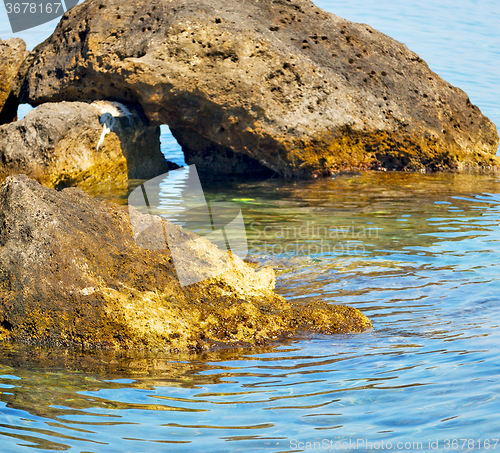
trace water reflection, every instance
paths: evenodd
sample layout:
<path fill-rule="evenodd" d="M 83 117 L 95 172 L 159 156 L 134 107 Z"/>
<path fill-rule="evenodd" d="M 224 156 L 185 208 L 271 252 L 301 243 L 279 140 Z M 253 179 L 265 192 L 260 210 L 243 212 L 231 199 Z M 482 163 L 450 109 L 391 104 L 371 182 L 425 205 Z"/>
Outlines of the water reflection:
<path fill-rule="evenodd" d="M 214 181 L 204 189 L 209 201 L 234 202 L 241 207 L 247 226 L 251 259 L 255 266 L 273 265 L 278 273 L 278 292 L 299 303 L 322 300 L 353 305 L 364 311 L 374 321 L 375 331 L 355 336 L 322 336 L 303 333 L 287 342 L 258 349 L 226 349 L 198 355 L 157 356 L 52 350 L 14 346 L 1 349 L 0 390 L 2 451 L 18 451 L 24 445 L 48 450 L 103 451 L 259 451 L 299 451 L 294 442 L 369 440 L 373 442 L 423 441 L 427 451 L 429 439 L 442 445 L 449 438 L 491 439 L 497 437 L 500 420 L 497 409 L 500 385 L 497 348 L 499 337 L 499 279 L 500 189 L 497 176 L 466 175 L 361 174 L 320 181 L 284 183 L 277 181 L 234 183 Z M 342 231 L 361 231 L 362 226 L 373 233 L 355 238 L 363 249 L 352 252 L 291 253 L 284 248 L 298 239 L 293 231 L 307 231 L 300 239 L 314 246 L 318 241 L 347 242 Z M 267 253 L 271 247 L 284 253 Z"/>

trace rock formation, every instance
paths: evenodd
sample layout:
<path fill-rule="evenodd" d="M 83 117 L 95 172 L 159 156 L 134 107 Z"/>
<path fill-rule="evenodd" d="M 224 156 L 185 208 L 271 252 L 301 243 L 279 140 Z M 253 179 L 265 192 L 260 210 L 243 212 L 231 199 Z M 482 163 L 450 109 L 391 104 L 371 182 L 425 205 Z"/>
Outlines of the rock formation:
<path fill-rule="evenodd" d="M 46 103 L 33 110 L 22 120 L 0 126 L 0 180 L 11 174 L 24 173 L 50 187 L 79 186 L 85 188 L 96 187 L 103 184 L 115 187 L 127 186 L 128 178 L 151 178 L 167 171 L 176 165 L 167 162 L 160 150 L 159 127 L 150 126 L 148 121 L 137 112 L 117 103 L 99 101 L 92 104 L 81 102 Z"/>
<path fill-rule="evenodd" d="M 364 24 L 353 23 L 319 9 L 307 0 L 174 0 L 167 2 L 159 0 L 109 1 L 87 0 L 65 14 L 52 36 L 36 48 L 32 57 L 23 66 L 17 89 L 22 102 L 37 104 L 49 101 L 111 99 L 140 104 L 153 125 L 168 124 L 186 152 L 188 163 L 197 163 L 200 171 L 210 172 L 213 166 L 228 171 L 258 171 L 265 167 L 285 176 L 312 177 L 349 169 L 374 168 L 404 170 L 434 170 L 497 165 L 499 161 L 495 155 L 499 142 L 496 128 L 460 89 L 452 86 L 434 73 L 420 57 L 402 44 Z"/>
<path fill-rule="evenodd" d="M 59 192 L 45 187 L 23 175 L 8 177 L 0 188 L 0 339 L 33 343 L 80 346 L 86 348 L 140 348 L 170 350 L 206 348 L 211 345 L 228 343 L 257 344 L 303 329 L 310 329 L 325 333 L 358 332 L 371 327 L 370 321 L 355 308 L 316 303 L 307 306 L 291 304 L 274 292 L 274 272 L 268 268 L 256 272 L 234 255 L 226 271 L 205 281 L 181 288 L 169 249 L 149 250 L 138 246 L 133 238 L 127 208 L 109 204 L 91 197 L 78 188 L 67 188 Z M 186 242 L 186 256 L 203 255 L 208 265 L 222 252 L 204 238 Z M 165 221 L 166 234 L 184 235 L 188 239 L 197 236 Z M 197 243 L 197 249 L 188 249 Z"/>
<path fill-rule="evenodd" d="M 14 121 L 17 115 L 18 104 L 17 99 L 12 90 L 14 87 L 14 81 L 18 74 L 19 69 L 27 56 L 26 45 L 22 39 L 16 38 L 11 38 L 7 40 L 0 39 L 0 125 Z"/>

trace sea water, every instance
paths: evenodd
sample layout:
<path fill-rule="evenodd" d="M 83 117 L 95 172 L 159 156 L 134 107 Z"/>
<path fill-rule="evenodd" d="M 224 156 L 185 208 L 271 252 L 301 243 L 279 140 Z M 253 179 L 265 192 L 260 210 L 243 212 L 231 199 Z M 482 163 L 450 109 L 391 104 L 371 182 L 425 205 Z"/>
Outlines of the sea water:
<path fill-rule="evenodd" d="M 500 186 L 497 175 L 370 173 L 309 181 L 215 181 L 205 187 L 209 201 L 229 201 L 240 205 L 247 227 L 250 258 L 256 266 L 273 266 L 277 273 L 277 292 L 298 304 L 319 300 L 356 306 L 373 320 L 374 331 L 351 336 L 303 334 L 285 342 L 255 349 L 233 348 L 199 354 L 136 355 L 80 352 L 5 345 L 0 348 L 0 452 L 29 451 L 33 449 L 86 452 L 199 452 L 378 451 L 500 451 L 500 371 L 498 347 L 500 338 Z M 465 90 L 484 113 L 500 126 L 499 84 L 500 4 L 492 1 L 381 1 L 355 0 L 347 2 L 319 1 L 318 5 L 349 20 L 365 22 L 406 44 L 445 79 Z M 20 34 L 31 48 L 52 33 L 54 22 Z M 179 146 L 164 127 L 161 146 L 167 157 L 183 162 Z M 0 5 L 0 38 L 12 36 Z M 109 199 L 126 202 L 126 194 L 106 194 Z"/>

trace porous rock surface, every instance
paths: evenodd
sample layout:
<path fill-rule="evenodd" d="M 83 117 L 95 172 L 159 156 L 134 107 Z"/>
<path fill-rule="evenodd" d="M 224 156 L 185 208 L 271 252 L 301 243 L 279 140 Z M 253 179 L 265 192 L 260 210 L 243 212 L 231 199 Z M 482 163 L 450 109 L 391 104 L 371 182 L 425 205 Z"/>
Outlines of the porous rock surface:
<path fill-rule="evenodd" d="M 358 310 L 350 307 L 316 303 L 307 306 L 291 304 L 274 292 L 274 272 L 268 268 L 257 272 L 235 256 L 225 272 L 204 281 L 183 288 L 179 285 L 169 249 L 151 250 L 139 247 L 134 240 L 127 208 L 103 202 L 91 197 L 78 188 L 67 188 L 59 192 L 45 187 L 23 175 L 8 177 L 0 188 L 0 339 L 33 343 L 80 346 L 86 348 L 140 348 L 170 350 L 203 349 L 215 344 L 259 344 L 302 329 L 310 329 L 325 333 L 359 332 L 372 327 L 370 321 Z M 222 251 L 204 239 L 186 242 L 186 256 L 202 254 L 208 266 Z M 165 221 L 166 234 L 197 236 Z M 199 249 L 189 249 L 193 244 L 198 244 Z"/>
<path fill-rule="evenodd" d="M 497 165 L 498 134 L 494 125 L 464 93 L 435 74 L 421 58 L 404 45 L 364 24 L 354 23 L 322 10 L 306 0 L 135 0 L 87 0 L 65 14 L 52 36 L 37 47 L 23 66 L 18 89 L 21 101 L 37 104 L 49 101 L 93 99 L 112 99 L 140 104 L 153 124 L 168 124 L 183 147 L 190 163 L 197 163 L 200 171 L 210 172 L 214 165 L 219 171 L 238 172 L 239 162 L 232 154 L 243 156 L 241 172 L 260 171 L 265 167 L 281 175 L 311 177 L 349 169 L 372 168 L 404 170 L 435 170 Z"/>
<path fill-rule="evenodd" d="M 11 122 L 16 118 L 18 106 L 17 99 L 13 89 L 15 85 L 14 82 L 21 66 L 28 54 L 25 42 L 19 38 L 12 38 L 5 40 L 0 39 L 0 125 Z"/>
<path fill-rule="evenodd" d="M 103 185 L 115 187 L 126 187 L 129 178 L 151 178 L 167 171 L 176 165 L 167 162 L 160 150 L 160 128 L 152 125 L 135 110 L 124 107 L 125 115 L 118 111 L 120 104 L 98 101 L 92 104 L 81 102 L 46 103 L 31 111 L 21 120 L 0 126 L 0 181 L 9 175 L 22 173 L 36 179 L 49 187 L 79 186 L 83 188 L 93 188 Z M 112 127 L 106 135 L 102 133 L 108 125 Z"/>

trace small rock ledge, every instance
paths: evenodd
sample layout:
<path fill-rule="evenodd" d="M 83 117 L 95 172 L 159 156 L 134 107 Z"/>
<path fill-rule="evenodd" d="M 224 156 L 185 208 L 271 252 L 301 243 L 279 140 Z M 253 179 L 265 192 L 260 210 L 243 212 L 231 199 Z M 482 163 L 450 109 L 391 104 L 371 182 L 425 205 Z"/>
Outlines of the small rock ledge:
<path fill-rule="evenodd" d="M 92 189 L 104 185 L 116 188 L 127 188 L 128 179 L 149 179 L 178 167 L 174 164 L 166 161 L 160 149 L 160 127 L 150 125 L 148 120 L 132 107 L 113 102 L 98 101 L 93 103 L 75 102 L 46 103 L 33 110 L 21 120 L 0 126 L 0 181 L 11 175 L 23 173 L 49 187 L 58 188 L 76 186 L 86 189 Z"/>

